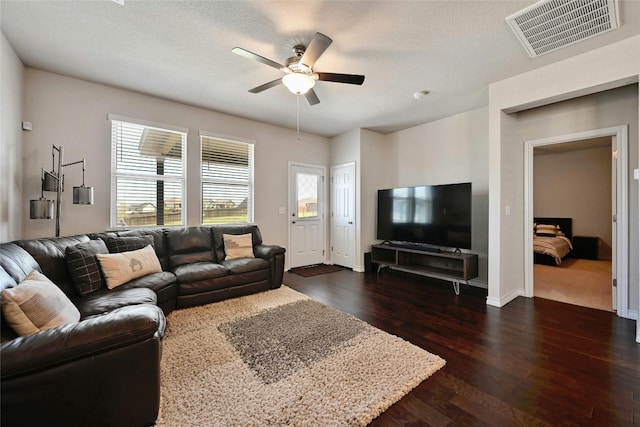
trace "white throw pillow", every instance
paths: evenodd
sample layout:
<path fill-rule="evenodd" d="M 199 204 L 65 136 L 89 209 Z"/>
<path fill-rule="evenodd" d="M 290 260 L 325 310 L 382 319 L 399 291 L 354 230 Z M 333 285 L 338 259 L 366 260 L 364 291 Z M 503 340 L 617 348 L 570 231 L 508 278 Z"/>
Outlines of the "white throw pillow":
<path fill-rule="evenodd" d="M 1 292 L 2 304 L 2 311 L 9 325 L 21 336 L 28 335 L 44 330 L 67 324 L 78 322 L 80 318 L 80 313 L 62 290 L 41 273 L 33 271 L 16 287 L 5 289 Z"/>
<path fill-rule="evenodd" d="M 228 260 L 242 258 L 254 258 L 252 239 L 252 234 L 250 233 L 239 235 L 223 234 L 223 238 L 226 257 L 225 260 Z"/>
<path fill-rule="evenodd" d="M 138 250 L 111 254 L 96 254 L 106 280 L 107 288 L 112 289 L 134 279 L 153 273 L 162 271 L 160 264 L 154 249 L 151 245 Z"/>

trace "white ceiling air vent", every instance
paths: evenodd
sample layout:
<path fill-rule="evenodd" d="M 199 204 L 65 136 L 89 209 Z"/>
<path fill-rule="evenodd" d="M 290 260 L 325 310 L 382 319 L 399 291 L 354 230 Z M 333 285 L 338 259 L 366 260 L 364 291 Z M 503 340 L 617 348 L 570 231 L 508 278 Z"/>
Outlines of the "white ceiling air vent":
<path fill-rule="evenodd" d="M 617 0 L 542 0 L 521 11 L 506 18 L 507 22 L 532 58 L 617 28 L 619 25 Z"/>

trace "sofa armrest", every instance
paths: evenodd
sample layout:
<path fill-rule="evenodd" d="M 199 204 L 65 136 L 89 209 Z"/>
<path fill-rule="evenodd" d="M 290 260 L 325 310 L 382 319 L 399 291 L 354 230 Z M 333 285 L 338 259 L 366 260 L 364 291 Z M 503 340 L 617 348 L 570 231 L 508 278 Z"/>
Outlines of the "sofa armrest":
<path fill-rule="evenodd" d="M 259 258 L 268 259 L 272 258 L 277 255 L 285 253 L 285 248 L 277 245 L 268 245 L 260 244 L 253 247 L 254 252 L 254 256 Z"/>
<path fill-rule="evenodd" d="M 274 289 L 278 288 L 282 284 L 282 280 L 284 271 L 284 260 L 286 249 L 283 247 L 276 245 L 269 245 L 259 244 L 253 246 L 254 252 L 254 256 L 258 258 L 262 258 L 268 261 L 270 265 L 271 274 L 270 281 L 270 287 Z"/>
<path fill-rule="evenodd" d="M 11 377 L 49 368 L 79 359 L 130 345 L 158 335 L 163 338 L 166 325 L 166 320 L 160 307 L 148 304 L 141 305 L 122 307 L 106 314 L 87 318 L 77 323 L 53 328 L 30 335 L 19 337 L 3 343 L 0 349 L 0 372 L 3 380 Z"/>

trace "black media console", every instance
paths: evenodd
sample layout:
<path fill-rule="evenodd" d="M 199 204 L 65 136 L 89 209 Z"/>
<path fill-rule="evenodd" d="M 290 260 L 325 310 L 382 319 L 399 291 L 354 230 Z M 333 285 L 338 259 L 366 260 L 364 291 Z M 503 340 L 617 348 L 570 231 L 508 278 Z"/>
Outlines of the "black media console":
<path fill-rule="evenodd" d="M 438 252 L 430 250 L 425 250 L 407 245 L 381 244 L 372 246 L 371 261 L 378 265 L 378 273 L 385 267 L 436 278 L 451 281 L 455 292 L 458 296 L 460 283 L 465 283 L 478 276 L 478 254 L 442 251 Z"/>

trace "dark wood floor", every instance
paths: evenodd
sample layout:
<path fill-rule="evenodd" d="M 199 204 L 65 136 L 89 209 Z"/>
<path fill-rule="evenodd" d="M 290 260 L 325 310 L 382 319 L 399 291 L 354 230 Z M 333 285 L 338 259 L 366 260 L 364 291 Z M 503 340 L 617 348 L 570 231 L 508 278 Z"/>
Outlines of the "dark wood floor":
<path fill-rule="evenodd" d="M 486 305 L 486 290 L 462 285 L 460 296 L 455 296 L 450 283 L 394 272 L 384 272 L 381 276 L 344 271 L 307 278 L 285 272 L 284 284 L 330 306 L 353 315 L 381 329 L 398 336 L 446 359 L 448 364 L 373 421 L 372 426 L 428 425 L 437 426 L 620 426 L 640 424 L 640 344 L 635 343 L 635 321 L 618 318 L 614 313 L 575 306 L 537 298 L 518 298 L 500 309 Z"/>

